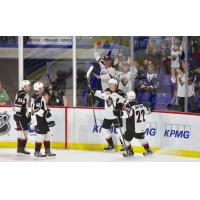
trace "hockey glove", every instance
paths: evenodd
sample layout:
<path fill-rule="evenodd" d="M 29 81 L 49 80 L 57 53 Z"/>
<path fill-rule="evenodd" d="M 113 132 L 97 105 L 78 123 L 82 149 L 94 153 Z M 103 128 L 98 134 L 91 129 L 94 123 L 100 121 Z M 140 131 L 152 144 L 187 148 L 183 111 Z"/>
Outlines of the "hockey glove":
<path fill-rule="evenodd" d="M 18 122 L 22 119 L 22 115 L 18 112 L 15 114 L 14 115 L 14 119 L 17 123 Z"/>
<path fill-rule="evenodd" d="M 117 103 L 115 109 L 116 110 L 121 110 L 123 108 L 123 104 L 121 103 Z"/>
<path fill-rule="evenodd" d="M 44 117 L 48 118 L 52 116 L 49 109 L 48 109 L 44 111 Z"/>
<path fill-rule="evenodd" d="M 88 94 L 93 95 L 95 94 L 95 89 L 90 89 L 92 88 L 88 89 Z"/>
<path fill-rule="evenodd" d="M 114 109 L 113 112 L 114 115 L 118 117 L 124 116 L 123 115 L 123 111 L 121 110 Z"/>

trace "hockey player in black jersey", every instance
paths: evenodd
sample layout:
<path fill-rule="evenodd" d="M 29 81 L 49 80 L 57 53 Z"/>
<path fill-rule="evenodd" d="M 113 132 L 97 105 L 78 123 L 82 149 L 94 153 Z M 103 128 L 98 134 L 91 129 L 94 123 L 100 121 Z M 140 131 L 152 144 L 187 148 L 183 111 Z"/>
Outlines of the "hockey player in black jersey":
<path fill-rule="evenodd" d="M 95 96 L 104 100 L 105 102 L 104 121 L 103 119 L 102 129 L 101 129 L 108 144 L 108 146 L 103 149 L 106 151 L 115 151 L 112 137 L 109 131 L 109 130 L 113 124 L 116 129 L 117 135 L 119 138 L 120 140 L 120 132 L 119 128 L 123 127 L 122 126 L 122 119 L 117 120 L 116 116 L 114 116 L 113 111 L 114 108 L 121 108 L 125 99 L 125 93 L 117 88 L 118 83 L 116 79 L 110 79 L 108 82 L 109 88 L 107 88 L 103 93 L 100 89 L 95 92 Z"/>
<path fill-rule="evenodd" d="M 133 138 L 136 138 L 141 144 L 145 150 L 145 153 L 142 155 L 147 155 L 152 154 L 152 150 L 150 149 L 149 144 L 145 137 L 145 115 L 147 115 L 151 113 L 151 109 L 146 107 L 142 104 L 138 104 L 135 100 L 136 96 L 134 91 L 129 91 L 127 94 L 127 99 L 124 104 L 124 106 L 122 110 L 116 109 L 113 111 L 114 115 L 126 119 L 126 130 L 123 135 L 126 144 L 127 152 L 127 153 L 122 154 L 126 157 L 127 156 L 132 156 L 135 154 L 134 153 L 131 146 L 131 142 Z"/>
<path fill-rule="evenodd" d="M 52 120 L 50 124 L 47 120 L 51 117 L 51 114 L 49 109 L 48 109 L 45 101 L 43 96 L 44 90 L 44 84 L 40 82 L 36 82 L 33 87 L 35 93 L 31 99 L 31 107 L 33 115 L 33 119 L 32 121 L 35 127 L 35 132 L 37 133 L 37 137 L 35 143 L 35 151 L 34 156 L 39 157 L 54 156 L 57 154 L 52 153 L 50 149 L 50 132 L 49 127 L 55 126 L 55 122 Z M 42 145 L 44 142 L 45 154 L 43 154 L 40 152 Z M 52 121 L 53 123 L 53 125 L 52 126 Z"/>
<path fill-rule="evenodd" d="M 29 98 L 29 93 L 31 89 L 31 85 L 30 81 L 26 80 L 23 80 L 21 86 L 22 89 L 17 92 L 14 102 L 15 112 L 14 116 L 13 116 L 15 121 L 16 121 L 17 126 L 16 130 L 19 131 L 19 135 L 17 141 L 17 153 L 28 154 L 30 154 L 31 153 L 25 150 L 25 149 L 27 141 L 28 129 L 28 124 L 31 120 L 31 115 L 29 111 L 28 112 Z"/>

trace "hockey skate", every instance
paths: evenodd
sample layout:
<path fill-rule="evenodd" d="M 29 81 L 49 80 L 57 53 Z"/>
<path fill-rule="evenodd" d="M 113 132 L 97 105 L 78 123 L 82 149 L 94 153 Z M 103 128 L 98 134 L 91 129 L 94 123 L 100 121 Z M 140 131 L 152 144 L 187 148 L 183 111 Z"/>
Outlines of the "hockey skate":
<path fill-rule="evenodd" d="M 130 148 L 131 149 L 126 149 L 128 150 L 124 153 L 123 154 L 124 157 L 127 157 L 134 156 L 134 153 L 132 149 Z"/>
<path fill-rule="evenodd" d="M 114 152 L 115 150 L 114 146 L 110 145 L 109 145 L 103 149 L 105 150 L 103 151 L 110 152 Z"/>
<path fill-rule="evenodd" d="M 24 148 L 18 148 L 17 151 L 17 153 L 21 154 L 30 155 L 30 152 L 25 150 Z"/>
<path fill-rule="evenodd" d="M 145 150 L 147 151 L 143 153 L 144 156 L 148 156 L 153 154 L 152 150 L 151 149 L 147 149 L 149 150 Z"/>
<path fill-rule="evenodd" d="M 46 157 L 46 155 L 41 153 L 42 152 L 36 152 L 35 151 L 34 156 L 39 158 L 40 157 Z"/>
<path fill-rule="evenodd" d="M 123 144 L 120 150 L 120 152 L 124 152 L 125 150 L 125 146 Z"/>
<path fill-rule="evenodd" d="M 56 156 L 56 154 L 51 152 L 52 151 L 47 151 L 49 152 L 45 152 L 45 155 L 51 157 Z"/>

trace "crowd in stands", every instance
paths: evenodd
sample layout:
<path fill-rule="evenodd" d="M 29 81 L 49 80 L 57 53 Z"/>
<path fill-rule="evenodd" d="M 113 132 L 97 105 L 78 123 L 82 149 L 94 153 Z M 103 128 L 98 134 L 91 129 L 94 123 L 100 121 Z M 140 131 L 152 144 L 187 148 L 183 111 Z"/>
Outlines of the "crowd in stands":
<path fill-rule="evenodd" d="M 200 67 L 196 61 L 196 66 L 191 64 L 190 62 L 186 63 L 184 50 L 185 46 L 182 38 L 172 37 L 172 41 L 163 39 L 157 45 L 156 41 L 149 39 L 145 49 L 141 52 L 135 52 L 134 60 L 131 60 L 130 56 L 125 56 L 113 55 L 110 52 L 101 57 L 98 53 L 98 49 L 95 45 L 94 53 L 95 63 L 93 64 L 94 68 L 90 78 L 90 87 L 105 90 L 106 84 L 109 78 L 113 77 L 117 79 L 119 84 L 119 88 L 125 92 L 132 90 L 136 91 L 137 101 L 139 102 L 143 102 L 154 109 L 180 111 L 185 111 L 185 98 L 187 95 L 187 108 L 189 112 L 200 112 Z M 103 106 L 103 103 L 97 100 L 94 106 Z M 101 66 L 104 65 L 104 68 Z"/>

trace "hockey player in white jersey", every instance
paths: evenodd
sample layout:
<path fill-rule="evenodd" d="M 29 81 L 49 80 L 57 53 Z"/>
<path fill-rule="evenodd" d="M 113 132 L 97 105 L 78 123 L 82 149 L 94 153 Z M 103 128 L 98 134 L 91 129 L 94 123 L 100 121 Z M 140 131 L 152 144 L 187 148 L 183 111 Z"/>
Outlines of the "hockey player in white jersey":
<path fill-rule="evenodd" d="M 126 157 L 127 156 L 132 156 L 135 154 L 134 153 L 131 146 L 131 142 L 133 138 L 136 138 L 141 144 L 144 147 L 145 151 L 144 155 L 152 154 L 152 150 L 150 149 L 149 144 L 145 137 L 145 116 L 151 113 L 151 109 L 146 107 L 142 104 L 137 104 L 135 100 L 136 96 L 134 91 L 129 91 L 127 94 L 127 99 L 124 104 L 124 106 L 122 110 L 116 110 L 115 108 L 114 112 L 115 116 L 121 117 L 126 119 L 125 122 L 126 120 L 125 126 L 126 130 L 123 135 L 125 142 L 127 150 L 127 153 L 122 154 Z"/>
<path fill-rule="evenodd" d="M 96 91 L 94 95 L 97 97 L 105 100 L 105 109 L 103 117 L 104 117 L 103 123 L 102 126 L 102 132 L 108 144 L 108 146 L 103 149 L 106 151 L 114 151 L 114 146 L 112 136 L 109 130 L 113 124 L 116 129 L 117 134 L 120 139 L 120 132 L 119 128 L 122 127 L 122 120 L 120 117 L 118 121 L 116 117 L 113 113 L 113 110 L 116 109 L 122 109 L 122 106 L 125 99 L 125 93 L 117 88 L 118 83 L 116 79 L 110 79 L 108 82 L 109 88 L 107 88 L 104 92 L 99 90 Z"/>
<path fill-rule="evenodd" d="M 114 78 L 115 78 L 117 73 L 115 69 L 116 68 L 112 66 L 112 59 L 109 55 L 105 55 L 102 59 L 99 54 L 100 53 L 98 53 L 96 48 L 98 47 L 96 45 L 95 47 L 95 51 L 94 55 L 96 60 L 99 64 L 101 68 L 100 75 L 96 75 L 95 73 L 93 74 L 97 79 L 101 79 L 102 90 L 105 91 L 108 87 L 108 83 L 109 79 Z"/>
<path fill-rule="evenodd" d="M 30 154 L 31 153 L 25 150 L 25 149 L 27 141 L 28 131 L 28 124 L 31 120 L 31 115 L 29 111 L 28 112 L 29 100 L 30 98 L 29 93 L 31 90 L 31 84 L 29 80 L 23 80 L 21 84 L 21 90 L 18 91 L 15 98 L 14 102 L 15 112 L 14 116 L 13 116 L 17 126 L 16 130 L 19 131 L 19 135 L 17 141 L 17 153 L 28 154 Z"/>

